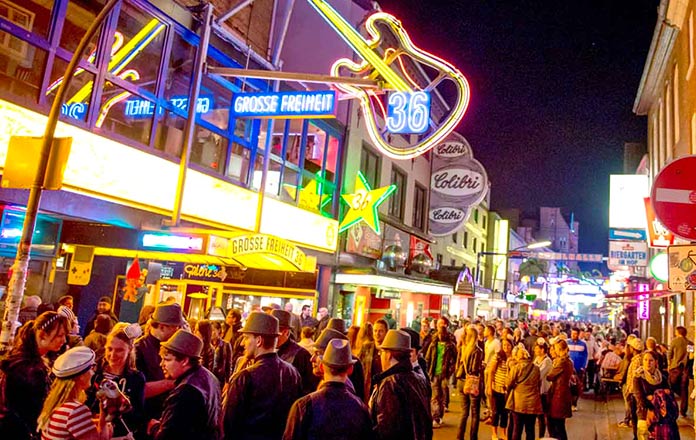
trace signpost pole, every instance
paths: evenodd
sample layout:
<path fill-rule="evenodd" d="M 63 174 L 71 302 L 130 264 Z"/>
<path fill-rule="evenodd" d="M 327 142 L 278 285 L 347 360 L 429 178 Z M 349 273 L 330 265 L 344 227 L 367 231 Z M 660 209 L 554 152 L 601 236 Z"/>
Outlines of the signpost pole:
<path fill-rule="evenodd" d="M 11 345 L 18 326 L 18 317 L 25 288 L 27 271 L 30 258 L 30 250 L 44 183 L 46 177 L 51 150 L 58 121 L 69 86 L 77 67 L 78 62 L 90 41 L 100 28 L 103 22 L 120 0 L 109 0 L 92 22 L 77 46 L 63 76 L 63 80 L 54 99 L 50 109 L 47 124 L 45 128 L 39 161 L 35 178 L 30 190 L 21 236 L 12 270 L 12 274 L 8 286 L 6 305 L 0 335 L 0 353 L 8 351 Z"/>

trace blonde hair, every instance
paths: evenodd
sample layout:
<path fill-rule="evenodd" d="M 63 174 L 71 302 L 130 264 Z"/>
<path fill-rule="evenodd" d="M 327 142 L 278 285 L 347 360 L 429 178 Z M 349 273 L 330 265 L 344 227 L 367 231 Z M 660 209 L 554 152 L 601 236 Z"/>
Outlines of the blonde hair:
<path fill-rule="evenodd" d="M 112 330 L 107 337 L 107 345 L 109 340 L 116 338 L 123 342 L 127 344 L 129 348 L 129 352 L 125 367 L 127 371 L 128 370 L 136 370 L 136 357 L 134 344 L 134 340 L 129 337 L 124 330 L 130 325 L 126 323 L 120 322 L 115 324 Z"/>
<path fill-rule="evenodd" d="M 84 391 L 77 392 L 75 386 L 75 380 L 79 376 L 71 378 L 55 378 L 48 395 L 45 400 L 40 416 L 38 418 L 37 432 L 41 431 L 46 428 L 55 409 L 61 406 L 66 402 L 76 400 L 82 403 L 86 400 L 86 395 Z"/>

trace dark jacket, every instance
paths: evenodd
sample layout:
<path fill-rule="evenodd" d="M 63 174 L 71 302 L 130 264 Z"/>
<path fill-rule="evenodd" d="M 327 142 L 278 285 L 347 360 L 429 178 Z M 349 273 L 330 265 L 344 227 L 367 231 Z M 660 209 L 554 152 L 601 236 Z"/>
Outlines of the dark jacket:
<path fill-rule="evenodd" d="M 5 388 L 4 392 L 6 411 L 0 415 L 0 438 L 18 440 L 28 439 L 31 433 L 36 433 L 37 420 L 50 387 L 51 383 L 48 370 L 40 357 L 33 358 L 21 355 L 11 355 L 0 363 L 0 369 L 5 376 L 3 380 Z"/>
<path fill-rule="evenodd" d="M 428 374 L 430 378 L 436 377 L 437 357 L 438 347 L 440 343 L 444 343 L 444 349 L 443 356 L 441 377 L 451 377 L 455 370 L 457 357 L 457 352 L 456 341 L 453 335 L 448 332 L 443 336 L 436 332 L 432 337 L 432 339 L 425 357 L 426 362 L 428 366 Z"/>
<path fill-rule="evenodd" d="M 397 364 L 380 374 L 374 377 L 375 388 L 370 403 L 370 411 L 375 433 L 376 440 L 429 440 L 433 437 L 430 404 L 423 380 L 416 375 L 409 360 Z"/>
<path fill-rule="evenodd" d="M 160 365 L 161 359 L 159 354 L 160 348 L 160 341 L 150 334 L 140 337 L 135 343 L 136 357 L 136 369 L 144 374 L 146 382 L 150 382 L 159 381 L 165 379 L 164 374 Z M 147 419 L 159 419 L 161 415 L 163 405 L 168 393 L 166 392 L 159 395 L 148 398 L 145 402 L 145 414 Z"/>
<path fill-rule="evenodd" d="M 327 315 L 322 318 L 322 319 L 318 321 L 317 326 L 316 335 L 320 335 L 323 330 L 327 327 L 328 323 L 331 319 L 329 315 L 327 313 Z"/>
<path fill-rule="evenodd" d="M 176 380 L 175 388 L 171 391 L 165 401 L 160 424 L 153 436 L 155 440 L 195 439 L 200 440 L 219 440 L 221 436 L 221 430 L 219 425 L 220 403 L 220 385 L 214 375 L 203 366 L 195 366 Z"/>
<path fill-rule="evenodd" d="M 656 390 L 663 389 L 669 389 L 667 374 L 661 374 L 661 382 L 653 385 L 646 380 L 643 376 L 643 374 L 636 374 L 634 381 L 633 394 L 636 403 L 638 419 L 645 420 L 648 409 L 654 409 L 652 403 L 648 398 L 654 395 Z M 674 419 L 678 418 L 678 414 L 673 414 Z"/>
<path fill-rule="evenodd" d="M 290 407 L 302 392 L 302 383 L 300 375 L 292 365 L 280 359 L 276 353 L 268 353 L 257 357 L 251 366 L 236 373 L 230 379 L 223 403 L 224 430 L 226 438 L 238 440 L 278 440 L 282 438 L 283 433 Z"/>
<path fill-rule="evenodd" d="M 139 439 L 139 433 L 144 433 L 147 421 L 144 412 L 144 397 L 145 377 L 140 371 L 134 370 L 126 370 L 121 377 L 114 379 L 127 397 L 129 398 L 132 408 L 128 413 L 122 415 L 122 422 L 117 420 L 113 422 L 115 437 L 121 436 L 125 436 L 127 433 L 124 423 L 130 431 L 134 432 Z M 92 380 L 93 384 L 87 392 L 87 398 L 86 405 L 92 410 L 93 414 L 99 414 L 99 402 L 96 397 L 96 393 L 100 384 L 104 378 L 104 368 L 107 363 L 103 360 L 99 363 L 99 367 Z M 121 386 L 121 380 L 125 382 Z"/>
<path fill-rule="evenodd" d="M 277 353 L 280 358 L 294 366 L 300 374 L 302 382 L 303 395 L 308 394 L 316 390 L 320 380 L 313 372 L 311 361 L 311 355 L 308 351 L 289 338 L 282 346 L 278 347 Z"/>
<path fill-rule="evenodd" d="M 239 358 L 243 355 L 244 351 L 243 343 L 244 339 L 239 331 L 242 327 L 241 323 L 234 326 L 226 326 L 224 331 L 223 340 L 229 343 L 232 349 L 232 359 L 231 364 L 233 368 Z"/>
<path fill-rule="evenodd" d="M 232 349 L 230 343 L 223 340 L 224 339 L 219 339 L 217 344 L 214 348 L 214 357 L 212 369 L 210 370 L 217 378 L 221 385 L 225 384 L 231 375 L 233 366 L 232 359 Z"/>
<path fill-rule="evenodd" d="M 293 405 L 290 411 L 282 440 L 343 440 L 362 439 L 369 440 L 373 438 L 372 427 L 369 411 L 365 404 L 350 391 L 344 382 L 323 382 L 317 391 L 299 399 Z"/>
<path fill-rule="evenodd" d="M 540 372 L 538 367 L 530 360 L 516 362 L 507 373 L 506 386 L 508 392 L 508 396 L 506 404 L 506 409 L 519 413 L 528 414 L 541 414 L 542 410 L 540 390 Z"/>
<path fill-rule="evenodd" d="M 467 374 L 483 378 L 484 367 L 483 367 L 484 351 L 476 344 L 471 352 L 464 359 L 464 354 L 466 351 L 466 346 L 462 346 L 461 351 L 462 357 L 460 357 L 456 370 L 456 378 L 464 380 Z M 481 386 L 483 388 L 483 380 L 480 380 Z"/>
<path fill-rule="evenodd" d="M 552 418 L 568 418 L 572 417 L 572 398 L 570 386 L 570 379 L 574 372 L 573 362 L 567 356 L 554 359 L 552 369 L 545 378 L 552 383 L 549 390 L 547 399 L 550 403 L 548 416 Z"/>
<path fill-rule="evenodd" d="M 685 337 L 678 335 L 672 339 L 672 341 L 669 347 L 668 356 L 668 369 L 671 370 L 676 368 L 685 367 L 688 360 L 688 347 L 691 343 Z"/>

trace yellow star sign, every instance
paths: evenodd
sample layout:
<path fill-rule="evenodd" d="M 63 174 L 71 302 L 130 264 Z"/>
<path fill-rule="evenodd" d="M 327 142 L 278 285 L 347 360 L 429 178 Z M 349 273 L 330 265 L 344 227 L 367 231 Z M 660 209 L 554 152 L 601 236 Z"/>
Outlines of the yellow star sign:
<path fill-rule="evenodd" d="M 378 209 L 381 204 L 397 189 L 395 185 L 390 185 L 372 190 L 362 173 L 358 171 L 354 193 L 341 195 L 342 199 L 349 205 L 349 209 L 339 227 L 339 232 L 342 232 L 358 222 L 363 221 L 366 223 L 379 235 L 380 231 Z"/>
<path fill-rule="evenodd" d="M 298 207 L 302 209 L 316 211 L 320 211 L 331 201 L 332 196 L 328 194 L 319 193 L 318 189 L 317 180 L 312 180 L 303 188 L 288 184 L 283 185 L 286 192 L 294 199 L 298 199 Z"/>

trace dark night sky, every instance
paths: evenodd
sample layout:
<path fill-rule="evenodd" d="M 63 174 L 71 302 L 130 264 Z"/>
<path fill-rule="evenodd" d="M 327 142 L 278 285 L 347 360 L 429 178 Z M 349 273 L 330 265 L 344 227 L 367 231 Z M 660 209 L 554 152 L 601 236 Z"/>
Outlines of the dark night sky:
<path fill-rule="evenodd" d="M 607 238 L 609 174 L 622 173 L 623 142 L 646 142 L 646 118 L 634 116 L 632 109 L 656 20 L 659 0 L 379 0 L 382 9 L 400 18 L 415 44 L 453 62 L 466 75 L 472 90 L 471 104 L 459 129 L 471 144 L 476 158 L 483 163 L 492 182 L 491 204 L 493 209 L 512 207 L 531 209 L 541 206 L 560 206 L 574 212 L 580 224 L 580 252 L 607 253 Z"/>

